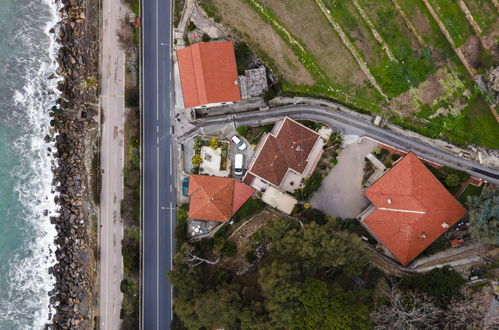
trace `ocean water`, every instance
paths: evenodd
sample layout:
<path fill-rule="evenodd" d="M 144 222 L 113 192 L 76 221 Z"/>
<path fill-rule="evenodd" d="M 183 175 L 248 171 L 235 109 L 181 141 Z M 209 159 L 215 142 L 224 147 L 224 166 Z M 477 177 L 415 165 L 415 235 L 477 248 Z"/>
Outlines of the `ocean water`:
<path fill-rule="evenodd" d="M 44 142 L 44 137 L 50 130 L 48 113 L 58 96 L 56 89 L 58 79 L 55 73 L 57 66 L 55 59 L 57 46 L 48 30 L 57 23 L 57 6 L 53 0 L 0 0 L 0 329 L 41 329 L 49 320 L 50 313 L 48 291 L 53 290 L 54 279 L 48 272 L 48 268 L 55 263 L 53 254 L 55 247 L 53 242 L 56 232 L 48 217 L 57 213 L 57 207 L 54 202 L 51 167 L 54 161 L 48 148 L 55 150 L 53 144 Z"/>

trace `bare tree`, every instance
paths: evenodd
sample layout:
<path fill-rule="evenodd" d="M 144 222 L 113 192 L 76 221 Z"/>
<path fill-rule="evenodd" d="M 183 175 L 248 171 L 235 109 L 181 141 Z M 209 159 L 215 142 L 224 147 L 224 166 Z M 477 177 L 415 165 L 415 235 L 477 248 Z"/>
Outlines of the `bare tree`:
<path fill-rule="evenodd" d="M 203 262 L 207 263 L 211 265 L 217 264 L 220 260 L 220 255 L 215 261 L 211 261 L 197 256 L 193 253 L 193 247 L 189 247 L 185 252 L 184 257 L 183 255 L 182 261 L 184 262 L 191 267 L 194 267 L 199 265 L 203 263 Z"/>
<path fill-rule="evenodd" d="M 491 287 L 487 286 L 479 290 L 473 290 L 467 287 L 462 290 L 462 298 L 458 300 L 453 300 L 449 306 L 445 314 L 445 329 L 486 329 L 484 321 L 493 298 Z"/>
<path fill-rule="evenodd" d="M 434 305 L 429 297 L 411 291 L 403 293 L 394 283 L 389 284 L 381 285 L 381 294 L 383 303 L 378 303 L 375 309 L 371 314 L 371 319 L 375 325 L 375 329 L 401 329 L 405 330 L 420 329 L 437 329 L 436 323 L 441 315 L 441 310 Z"/>

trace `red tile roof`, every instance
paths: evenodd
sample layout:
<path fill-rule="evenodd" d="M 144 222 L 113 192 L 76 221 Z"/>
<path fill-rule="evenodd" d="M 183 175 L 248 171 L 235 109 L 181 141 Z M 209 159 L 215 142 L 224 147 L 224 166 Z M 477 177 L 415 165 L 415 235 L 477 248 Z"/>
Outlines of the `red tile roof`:
<path fill-rule="evenodd" d="M 232 42 L 203 42 L 178 50 L 177 53 L 185 109 L 212 103 L 229 102 L 233 102 L 240 101 L 240 89 L 237 83 L 238 79 L 235 56 Z"/>
<path fill-rule="evenodd" d="M 377 209 L 364 220 L 364 224 L 403 265 L 407 265 L 411 261 L 460 219 L 467 212 L 461 205 L 445 188 L 413 153 L 409 153 L 365 192 L 366 196 L 373 202 Z"/>
<path fill-rule="evenodd" d="M 280 129 L 276 135 L 268 134 L 263 142 L 263 145 L 248 173 L 258 176 L 278 186 L 280 185 L 288 169 L 291 169 L 302 174 L 308 164 L 308 157 L 318 139 L 320 138 L 319 134 L 298 123 L 290 118 L 286 117 Z"/>
<path fill-rule="evenodd" d="M 190 198 L 189 213 L 189 218 L 200 220 L 213 221 L 220 221 L 224 222 L 229 221 L 238 209 L 245 203 L 255 190 L 245 184 L 230 178 L 217 177 L 200 175 L 191 175 L 189 181 L 189 193 Z"/>

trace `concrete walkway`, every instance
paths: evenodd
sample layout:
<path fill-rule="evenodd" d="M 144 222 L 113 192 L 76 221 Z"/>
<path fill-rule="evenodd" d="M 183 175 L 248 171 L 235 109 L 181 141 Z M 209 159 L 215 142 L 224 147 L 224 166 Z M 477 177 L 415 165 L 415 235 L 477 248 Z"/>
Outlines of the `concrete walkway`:
<path fill-rule="evenodd" d="M 123 236 L 123 224 L 120 214 L 120 203 L 123 198 L 124 132 L 124 120 L 125 116 L 124 99 L 125 73 L 125 53 L 118 43 L 117 32 L 121 27 L 121 19 L 127 15 L 128 11 L 121 1 L 104 0 L 102 4 L 103 26 L 101 47 L 101 97 L 100 101 L 104 119 L 102 130 L 101 169 L 103 168 L 102 181 L 100 225 L 100 278 L 99 301 L 100 329 L 121 329 L 120 311 L 122 300 L 122 294 L 120 290 L 120 284 L 123 277 L 123 260 L 121 252 L 121 243 Z"/>
<path fill-rule="evenodd" d="M 344 148 L 339 155 L 337 164 L 323 181 L 319 191 L 316 192 L 311 200 L 312 207 L 316 208 L 333 217 L 352 218 L 356 217 L 369 203 L 361 190 L 361 183 L 363 176 L 363 171 L 365 164 L 364 156 L 373 151 L 377 144 L 369 140 L 365 140 L 361 143 L 351 143 Z"/>

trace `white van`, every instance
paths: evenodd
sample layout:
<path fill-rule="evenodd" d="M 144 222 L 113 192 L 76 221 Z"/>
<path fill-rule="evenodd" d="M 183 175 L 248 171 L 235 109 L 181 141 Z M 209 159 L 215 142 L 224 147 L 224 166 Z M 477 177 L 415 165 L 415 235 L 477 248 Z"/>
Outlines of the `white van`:
<path fill-rule="evenodd" d="M 243 159 L 243 154 L 235 154 L 234 169 L 234 173 L 239 176 L 243 175 L 244 171 L 243 167 L 243 163 L 244 157 Z"/>

